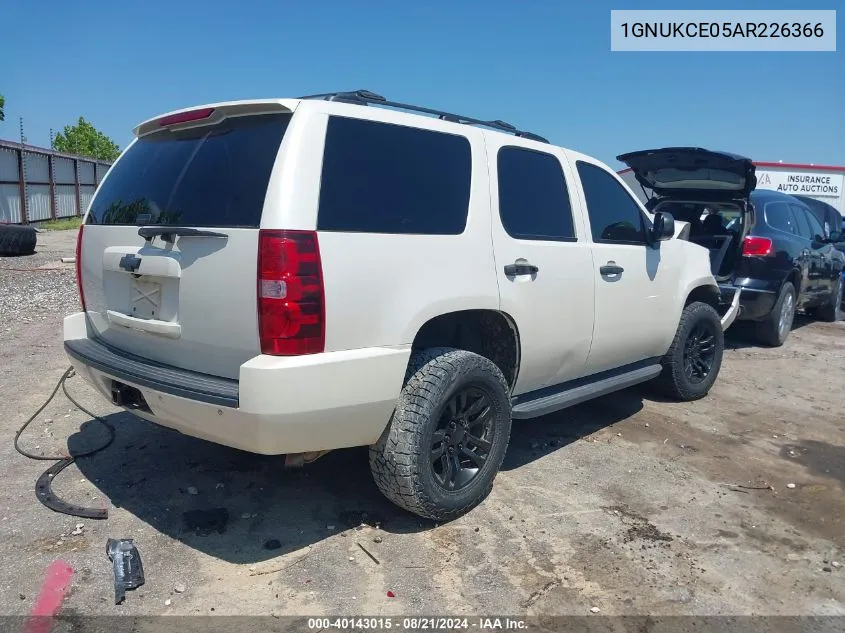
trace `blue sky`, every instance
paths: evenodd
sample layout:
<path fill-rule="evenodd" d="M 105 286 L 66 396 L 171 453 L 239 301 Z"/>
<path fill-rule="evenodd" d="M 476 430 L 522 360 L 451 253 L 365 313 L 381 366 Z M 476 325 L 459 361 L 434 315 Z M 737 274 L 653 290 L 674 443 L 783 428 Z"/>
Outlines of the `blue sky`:
<path fill-rule="evenodd" d="M 746 154 L 757 160 L 845 164 L 845 47 L 839 35 L 836 53 L 615 53 L 610 51 L 610 9 L 671 9 L 704 7 L 684 2 L 582 1 L 433 0 L 426 2 L 326 0 L 316 3 L 245 0 L 231 3 L 147 0 L 142 3 L 103 1 L 34 3 L 0 0 L 0 92 L 6 96 L 6 121 L 0 124 L 0 138 L 18 140 L 18 117 L 22 115 L 29 143 L 48 146 L 50 129 L 59 130 L 82 115 L 124 147 L 131 138 L 131 127 L 144 119 L 175 108 L 228 99 L 293 96 L 337 89 L 367 88 L 395 100 L 435 107 L 481 118 L 502 119 L 547 137 L 554 143 L 588 153 L 618 168 L 615 156 L 625 151 L 668 145 L 699 145 Z M 804 2 L 727 2 L 710 8 L 801 9 Z M 845 9 L 839 0 L 818 0 L 812 9 L 839 9 L 839 29 Z"/>

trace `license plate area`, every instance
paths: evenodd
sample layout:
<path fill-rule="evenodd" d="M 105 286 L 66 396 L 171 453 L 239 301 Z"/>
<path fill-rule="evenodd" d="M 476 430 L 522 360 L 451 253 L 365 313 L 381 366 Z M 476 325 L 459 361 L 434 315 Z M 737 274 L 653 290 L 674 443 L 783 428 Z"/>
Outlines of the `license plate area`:
<path fill-rule="evenodd" d="M 160 283 L 138 278 L 134 278 L 132 282 L 130 298 L 130 316 L 142 319 L 161 319 L 162 297 L 162 288 Z"/>

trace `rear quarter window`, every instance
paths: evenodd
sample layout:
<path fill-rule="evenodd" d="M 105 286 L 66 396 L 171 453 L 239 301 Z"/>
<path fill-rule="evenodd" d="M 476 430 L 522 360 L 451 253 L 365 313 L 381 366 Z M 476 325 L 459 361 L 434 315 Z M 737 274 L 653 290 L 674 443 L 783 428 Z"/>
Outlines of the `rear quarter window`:
<path fill-rule="evenodd" d="M 91 224 L 122 225 L 166 224 L 193 227 L 259 227 L 269 179 L 284 134 L 291 117 L 289 113 L 229 117 L 216 125 L 181 131 L 164 130 L 138 139 L 116 163 L 94 197 L 86 223 Z"/>
<path fill-rule="evenodd" d="M 468 139 L 462 136 L 411 127 L 351 118 L 332 116 L 328 120 L 323 161 L 318 218 L 318 230 L 328 231 L 402 234 L 424 234 L 455 235 L 463 232 L 467 223 L 471 178 L 471 151 Z"/>

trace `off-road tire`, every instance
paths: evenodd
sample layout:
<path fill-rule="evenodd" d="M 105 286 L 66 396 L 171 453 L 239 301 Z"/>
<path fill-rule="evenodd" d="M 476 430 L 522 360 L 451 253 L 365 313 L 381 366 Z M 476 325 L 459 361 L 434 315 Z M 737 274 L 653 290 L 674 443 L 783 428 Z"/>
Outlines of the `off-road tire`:
<path fill-rule="evenodd" d="M 376 444 L 370 447 L 369 460 L 372 474 L 379 489 L 389 500 L 408 511 L 431 520 L 448 521 L 463 515 L 483 501 L 492 489 L 493 482 L 504 458 L 510 438 L 511 420 L 511 405 L 508 385 L 498 367 L 485 357 L 463 350 L 448 348 L 433 348 L 413 353 L 406 374 L 405 382 L 389 424 Z M 453 491 L 447 490 L 436 481 L 431 459 L 432 437 L 443 411 L 451 397 L 468 386 L 484 390 L 492 406 L 492 446 L 484 464 L 466 487 Z"/>
<path fill-rule="evenodd" d="M 17 256 L 34 254 L 37 240 L 37 233 L 33 227 L 12 225 L 0 225 L 0 256 Z"/>
<path fill-rule="evenodd" d="M 785 282 L 781 288 L 777 299 L 770 313 L 762 320 L 755 324 L 754 332 L 758 341 L 770 347 L 781 347 L 787 339 L 791 330 L 794 316 L 796 301 L 796 292 L 792 282 Z M 791 314 L 785 316 L 788 320 L 788 325 L 785 329 L 780 327 L 780 318 L 786 302 L 792 305 Z"/>
<path fill-rule="evenodd" d="M 843 286 L 845 283 L 841 274 L 840 274 L 836 285 L 827 302 L 816 310 L 815 316 L 822 321 L 830 322 L 834 322 L 845 318 L 842 308 L 843 296 Z"/>
<path fill-rule="evenodd" d="M 724 334 L 718 312 L 711 306 L 702 302 L 694 302 L 684 307 L 674 339 L 668 351 L 661 360 L 662 371 L 652 382 L 653 388 L 662 395 L 681 401 L 692 401 L 704 397 L 709 391 L 716 379 L 720 370 L 724 349 Z M 701 382 L 695 382 L 685 374 L 684 360 L 687 341 L 700 324 L 710 329 L 713 337 L 714 352 L 711 369 Z"/>

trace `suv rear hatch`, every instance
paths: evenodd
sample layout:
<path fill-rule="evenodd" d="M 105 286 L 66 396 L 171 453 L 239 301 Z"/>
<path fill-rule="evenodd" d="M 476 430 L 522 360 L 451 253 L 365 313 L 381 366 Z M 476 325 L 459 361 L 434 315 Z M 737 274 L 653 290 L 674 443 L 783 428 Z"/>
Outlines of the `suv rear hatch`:
<path fill-rule="evenodd" d="M 112 347 L 163 364 L 236 380 L 241 363 L 261 353 L 257 312 L 257 276 L 259 231 L 268 183 L 293 110 L 277 102 L 238 102 L 179 112 L 146 122 L 136 129 L 137 137 L 112 167 L 96 193 L 81 230 L 78 260 L 81 298 L 96 338 Z"/>
<path fill-rule="evenodd" d="M 734 154 L 692 147 L 671 147 L 632 152 L 616 157 L 631 168 L 637 180 L 650 199 L 647 206 L 653 211 L 663 210 L 672 213 L 675 218 L 690 224 L 687 239 L 710 250 L 712 274 L 720 281 L 729 279 L 742 254 L 743 242 L 753 224 L 753 209 L 749 198 L 757 183 L 755 167 L 750 159 Z"/>

